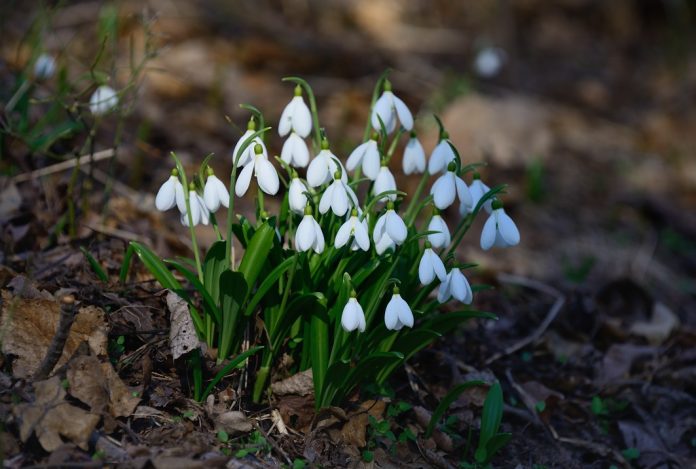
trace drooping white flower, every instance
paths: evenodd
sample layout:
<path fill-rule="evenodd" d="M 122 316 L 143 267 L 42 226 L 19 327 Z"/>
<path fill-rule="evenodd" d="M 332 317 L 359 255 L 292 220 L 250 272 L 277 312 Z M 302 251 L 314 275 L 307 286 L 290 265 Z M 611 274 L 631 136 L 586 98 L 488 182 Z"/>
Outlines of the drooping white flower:
<path fill-rule="evenodd" d="M 288 193 L 289 206 L 292 211 L 298 214 L 303 214 L 307 203 L 307 197 L 305 193 L 308 190 L 304 183 L 298 178 L 296 173 L 294 173 L 289 186 Z"/>
<path fill-rule="evenodd" d="M 481 181 L 479 173 L 475 172 L 473 175 L 473 179 L 471 184 L 469 186 L 469 191 L 471 195 L 472 199 L 472 210 L 476 207 L 480 200 L 484 195 L 490 191 L 490 187 Z M 491 200 L 489 199 L 483 204 L 483 208 L 490 214 L 492 210 L 491 205 Z"/>
<path fill-rule="evenodd" d="M 438 209 L 443 210 L 449 207 L 458 197 L 460 204 L 460 212 L 462 215 L 468 212 L 472 207 L 472 197 L 466 184 L 455 172 L 454 163 L 450 163 L 448 171 L 437 179 L 431 188 L 430 192 L 433 197 L 433 203 Z"/>
<path fill-rule="evenodd" d="M 412 134 L 405 148 L 402 163 L 404 174 L 409 175 L 413 173 L 421 174 L 425 171 L 426 165 L 426 159 L 424 150 L 414 131 Z"/>
<path fill-rule="evenodd" d="M 110 111 L 118 105 L 118 97 L 116 91 L 108 85 L 102 85 L 95 90 L 90 99 L 90 105 L 89 103 L 90 111 L 95 115 L 103 115 Z"/>
<path fill-rule="evenodd" d="M 388 330 L 399 330 L 404 326 L 413 327 L 414 321 L 413 314 L 408 304 L 400 295 L 398 288 L 394 288 L 393 295 L 386 307 L 385 314 L 385 325 Z"/>
<path fill-rule="evenodd" d="M 380 156 L 376 139 L 376 135 L 373 134 L 373 137 L 358 146 L 349 156 L 346 162 L 346 168 L 350 171 L 354 171 L 358 166 L 362 164 L 362 171 L 366 177 L 373 181 L 376 179 L 380 169 Z"/>
<path fill-rule="evenodd" d="M 303 252 L 312 249 L 318 254 L 324 251 L 325 244 L 324 237 L 319 224 L 313 217 L 311 207 L 307 206 L 305 209 L 305 214 L 297 229 L 295 243 L 298 251 Z"/>
<path fill-rule="evenodd" d="M 374 197 L 387 191 L 396 191 L 396 182 L 394 177 L 389 169 L 386 165 L 381 166 L 377 177 L 374 182 L 372 190 Z M 392 201 L 396 200 L 396 193 L 391 193 L 383 197 L 383 199 L 387 199 Z"/>
<path fill-rule="evenodd" d="M 307 182 L 312 187 L 318 187 L 331 181 L 334 174 L 340 170 L 342 180 L 347 183 L 347 173 L 338 159 L 329 149 L 328 141 L 325 138 L 322 142 L 322 149 L 316 157 L 310 162 L 307 172 Z"/>
<path fill-rule="evenodd" d="M 262 139 L 257 135 L 250 144 L 246 148 L 239 158 L 237 165 L 239 167 L 245 166 L 249 161 L 253 160 L 255 153 L 254 149 L 256 145 L 260 145 L 264 156 L 268 157 L 267 149 Z M 236 161 L 239 151 L 248 138 L 249 138 L 256 132 L 256 125 L 252 116 L 247 125 L 247 129 L 245 132 L 236 143 L 231 155 L 233 164 Z"/>
<path fill-rule="evenodd" d="M 381 255 L 388 249 L 393 249 L 397 245 L 401 245 L 406 239 L 408 232 L 407 227 L 399 215 L 395 212 L 393 202 L 387 202 L 387 210 L 384 215 L 377 219 L 373 233 L 373 239 L 377 253 Z"/>
<path fill-rule="evenodd" d="M 431 219 L 428 226 L 428 231 L 436 232 L 438 233 L 432 233 L 428 235 L 428 241 L 436 248 L 445 248 L 451 243 L 451 237 L 449 229 L 444 219 L 440 216 L 439 212 L 436 212 Z"/>
<path fill-rule="evenodd" d="M 173 169 L 169 178 L 162 185 L 158 191 L 155 201 L 156 208 L 160 211 L 165 211 L 170 209 L 177 205 L 178 200 L 184 201 L 184 189 L 178 177 L 178 170 Z"/>
<path fill-rule="evenodd" d="M 247 162 L 238 176 L 235 186 L 235 192 L 238 197 L 242 197 L 248 189 L 251 180 L 252 174 L 256 177 L 257 182 L 261 190 L 267 194 L 274 195 L 279 191 L 279 178 L 275 168 L 267 158 L 263 151 L 263 147 L 258 144 L 254 144 L 254 154 L 253 159 Z"/>
<path fill-rule="evenodd" d="M 295 167 L 306 167 L 309 162 L 309 150 L 305 141 L 296 133 L 292 132 L 288 138 L 284 143 L 281 152 L 281 159 L 289 165 Z"/>
<path fill-rule="evenodd" d="M 189 204 L 191 211 L 191 216 L 193 227 L 199 224 L 208 225 L 210 213 L 203 198 L 195 190 L 192 186 L 189 192 Z M 185 207 L 181 214 L 180 221 L 184 226 L 189 226 L 189 219 Z"/>
<path fill-rule="evenodd" d="M 280 137 L 285 136 L 291 131 L 297 133 L 300 137 L 305 138 L 309 135 L 312 129 L 312 118 L 310 110 L 302 98 L 302 89 L 300 85 L 296 85 L 294 92 L 294 97 L 285 107 L 281 115 L 278 130 Z"/>
<path fill-rule="evenodd" d="M 443 263 L 439 256 L 434 252 L 429 241 L 426 241 L 425 245 L 425 249 L 419 264 L 419 278 L 422 284 L 425 285 L 430 284 L 436 277 L 440 279 L 441 282 L 445 281 L 447 273 Z"/>
<path fill-rule="evenodd" d="M 338 171 L 334 175 L 334 182 L 328 186 L 321 197 L 319 205 L 319 212 L 323 214 L 327 213 L 330 208 L 336 216 L 344 216 L 350 207 L 358 205 L 357 197 L 352 189 L 341 179 L 341 175 Z"/>
<path fill-rule="evenodd" d="M 355 251 L 361 249 L 368 252 L 370 244 L 369 239 L 367 219 L 363 218 L 361 221 L 358 217 L 358 213 L 357 209 L 353 209 L 351 215 L 348 219 L 339 229 L 336 235 L 334 245 L 337 249 L 342 247 L 347 243 L 351 236 L 353 236 L 353 240 L 351 244 L 351 250 Z"/>
<path fill-rule="evenodd" d="M 440 141 L 431 154 L 428 164 L 428 172 L 433 175 L 439 172 L 443 172 L 447 170 L 449 163 L 456 159 L 456 155 L 452 149 L 450 140 L 447 132 L 443 132 Z"/>
<path fill-rule="evenodd" d="M 467 305 L 472 303 L 473 299 L 473 293 L 470 284 L 462 272 L 458 268 L 454 268 L 448 273 L 444 282 L 442 282 L 439 288 L 437 298 L 440 303 L 444 303 L 453 297 L 457 300 Z"/>
<path fill-rule="evenodd" d="M 505 51 L 497 47 L 489 47 L 482 48 L 477 54 L 474 63 L 474 67 L 478 75 L 484 78 L 491 78 L 497 75 L 500 71 L 504 64 L 506 57 Z"/>
<path fill-rule="evenodd" d="M 361 332 L 365 332 L 366 324 L 364 312 L 355 295 L 355 292 L 352 292 L 350 297 L 342 312 L 341 323 L 342 327 L 348 332 L 351 332 L 357 329 Z"/>
<path fill-rule="evenodd" d="M 373 128 L 377 131 L 381 131 L 380 118 L 386 129 L 387 133 L 391 133 L 395 129 L 397 118 L 401 123 L 402 127 L 408 131 L 412 130 L 413 124 L 413 117 L 410 111 L 403 101 L 395 95 L 392 91 L 391 83 L 385 79 L 383 92 L 376 102 L 371 115 L 371 121 Z"/>
<path fill-rule="evenodd" d="M 45 53 L 41 53 L 34 64 L 34 75 L 37 79 L 42 80 L 49 79 L 54 75 L 56 68 L 56 62 L 53 56 Z"/>
<path fill-rule="evenodd" d="M 514 222 L 505 212 L 500 201 L 495 199 L 492 204 L 492 212 L 484 225 L 481 236 L 480 243 L 482 249 L 487 250 L 494 246 L 499 247 L 507 247 L 517 245 L 520 240 L 520 234 L 518 229 Z"/>
<path fill-rule="evenodd" d="M 229 206 L 229 193 L 223 182 L 213 174 L 212 168 L 208 167 L 208 177 L 204 187 L 203 198 L 208 209 L 212 213 L 216 212 L 222 204 L 225 208 Z"/>

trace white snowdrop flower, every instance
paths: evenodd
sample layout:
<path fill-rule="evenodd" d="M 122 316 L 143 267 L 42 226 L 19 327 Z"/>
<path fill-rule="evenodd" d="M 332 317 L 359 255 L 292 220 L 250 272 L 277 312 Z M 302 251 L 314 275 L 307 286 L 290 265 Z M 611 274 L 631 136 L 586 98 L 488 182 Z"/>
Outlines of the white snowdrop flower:
<path fill-rule="evenodd" d="M 423 174 L 426 168 L 426 159 L 424 150 L 414 131 L 411 132 L 411 136 L 405 148 L 402 163 L 404 174 L 409 175 L 413 173 Z"/>
<path fill-rule="evenodd" d="M 351 246 L 351 250 L 356 251 L 360 249 L 368 251 L 370 246 L 367 219 L 363 218 L 361 221 L 358 217 L 358 211 L 354 207 L 349 218 L 339 229 L 336 235 L 334 245 L 337 249 L 343 247 L 348 241 L 351 236 L 353 236 L 353 240 Z"/>
<path fill-rule="evenodd" d="M 254 144 L 254 154 L 253 159 L 247 162 L 238 177 L 235 186 L 235 192 L 238 197 L 242 197 L 248 189 L 251 180 L 252 174 L 256 177 L 257 182 L 261 190 L 267 194 L 274 195 L 279 191 L 279 177 L 274 167 L 263 152 L 263 147 L 259 144 Z"/>
<path fill-rule="evenodd" d="M 384 80 L 383 94 L 378 98 L 372 111 L 371 120 L 373 128 L 377 131 L 381 131 L 380 118 L 386 129 L 387 133 L 391 133 L 395 129 L 397 117 L 404 129 L 410 131 L 413 126 L 413 118 L 411 112 L 402 100 L 393 94 L 391 84 L 388 80 Z"/>
<path fill-rule="evenodd" d="M 395 287 L 393 291 L 393 295 L 386 307 L 385 314 L 385 325 L 388 330 L 399 330 L 404 326 L 413 327 L 414 320 L 413 314 L 407 302 L 400 296 L 399 289 Z"/>
<path fill-rule="evenodd" d="M 434 252 L 429 241 L 425 241 L 425 249 L 419 264 L 419 278 L 422 284 L 425 285 L 429 284 L 437 277 L 442 282 L 446 280 L 447 273 L 443 263 L 439 256 Z"/>
<path fill-rule="evenodd" d="M 378 135 L 374 134 L 368 141 L 361 144 L 350 154 L 346 162 L 346 167 L 349 171 L 353 171 L 360 165 L 362 165 L 362 171 L 366 177 L 373 181 L 376 179 L 380 169 L 380 156 L 376 139 Z"/>
<path fill-rule="evenodd" d="M 338 159 L 329 149 L 328 141 L 324 139 L 321 145 L 322 149 L 316 157 L 310 162 L 307 172 L 307 182 L 312 187 L 318 187 L 331 181 L 333 176 L 337 171 L 341 171 L 341 179 L 347 183 L 347 173 Z"/>
<path fill-rule="evenodd" d="M 466 184 L 460 177 L 455 174 L 455 164 L 451 161 L 447 172 L 438 178 L 433 185 L 430 192 L 433 197 L 433 203 L 438 209 L 443 210 L 449 207 L 458 198 L 460 202 L 460 213 L 464 214 L 468 212 L 472 206 L 472 197 Z"/>
<path fill-rule="evenodd" d="M 255 154 L 254 150 L 256 144 L 261 146 L 263 154 L 267 159 L 268 155 L 266 147 L 262 139 L 258 136 L 253 139 L 253 140 L 246 148 L 240 157 L 237 166 L 240 167 L 245 166 L 249 161 L 253 160 Z M 232 152 L 232 161 L 235 162 L 238 152 L 247 139 L 255 133 L 256 129 L 256 125 L 252 116 L 247 125 L 247 129 L 237 142 Z"/>
<path fill-rule="evenodd" d="M 437 210 L 431 219 L 428 226 L 428 231 L 436 232 L 428 235 L 428 241 L 436 248 L 445 248 L 451 243 L 451 237 L 449 229 L 446 223 Z"/>
<path fill-rule="evenodd" d="M 474 67 L 478 75 L 484 78 L 491 78 L 497 76 L 504 64 L 506 57 L 505 51 L 496 47 L 485 47 L 478 52 L 475 58 Z"/>
<path fill-rule="evenodd" d="M 95 90 L 90 99 L 90 105 L 89 103 L 90 111 L 95 115 L 103 115 L 110 111 L 118 105 L 118 97 L 116 91 L 108 85 L 102 85 Z"/>
<path fill-rule="evenodd" d="M 387 204 L 387 210 L 384 215 L 377 219 L 373 233 L 373 239 L 377 253 L 381 255 L 388 249 L 393 249 L 397 245 L 401 245 L 406 239 L 408 232 L 406 225 L 399 215 L 395 212 L 393 202 L 389 201 Z"/>
<path fill-rule="evenodd" d="M 309 162 L 309 150 L 305 141 L 296 133 L 292 132 L 288 138 L 284 143 L 281 152 L 281 159 L 289 165 L 295 167 L 306 167 Z"/>
<path fill-rule="evenodd" d="M 357 329 L 360 332 L 365 332 L 366 324 L 364 312 L 361 306 L 357 300 L 355 291 L 353 291 L 348 301 L 343 310 L 341 318 L 341 324 L 345 331 L 351 332 Z"/>
<path fill-rule="evenodd" d="M 312 118 L 310 110 L 302 98 L 302 89 L 300 85 L 296 85 L 294 92 L 294 97 L 286 106 L 281 115 L 278 130 L 280 137 L 287 135 L 290 131 L 294 131 L 302 138 L 306 138 L 310 133 L 312 129 Z"/>
<path fill-rule="evenodd" d="M 472 303 L 473 299 L 473 293 L 470 284 L 462 272 L 458 268 L 453 268 L 448 274 L 444 282 L 442 282 L 439 288 L 437 298 L 440 303 L 444 303 L 453 297 L 457 300 L 467 305 Z"/>
<path fill-rule="evenodd" d="M 192 186 L 189 191 L 189 204 L 191 211 L 191 216 L 193 227 L 199 224 L 208 225 L 209 223 L 209 211 L 203 198 L 196 192 L 194 187 Z M 180 220 L 183 226 L 189 226 L 189 219 L 184 207 L 184 210 L 181 214 Z"/>
<path fill-rule="evenodd" d="M 481 181 L 479 173 L 475 172 L 474 171 L 472 183 L 469 186 L 469 191 L 471 195 L 472 199 L 472 210 L 476 207 L 478 203 L 483 196 L 490 191 L 490 187 Z M 483 205 L 486 211 L 490 214 L 492 210 L 491 205 L 491 201 L 489 198 Z"/>
<path fill-rule="evenodd" d="M 41 53 L 34 64 L 34 74 L 37 79 L 42 80 L 49 79 L 54 75 L 56 68 L 56 63 L 55 59 L 50 55 L 45 53 Z"/>
<path fill-rule="evenodd" d="M 323 252 L 325 245 L 324 237 L 320 226 L 312 215 L 312 210 L 310 206 L 306 206 L 305 210 L 305 214 L 297 229 L 295 242 L 298 251 L 303 252 L 312 249 L 318 254 Z"/>
<path fill-rule="evenodd" d="M 508 247 L 516 245 L 520 242 L 520 234 L 518 229 L 513 220 L 504 211 L 502 204 L 498 199 L 492 202 L 492 212 L 484 225 L 481 236 L 480 243 L 482 249 L 487 250 L 494 246 L 499 247 Z"/>
<path fill-rule="evenodd" d="M 386 165 L 381 166 L 377 177 L 374 182 L 372 191 L 374 196 L 377 196 L 382 193 L 388 191 L 396 191 L 396 182 L 394 177 L 389 169 Z M 395 192 L 383 197 L 389 200 L 393 201 L 397 198 Z"/>
<path fill-rule="evenodd" d="M 428 172 L 433 175 L 439 172 L 443 172 L 447 170 L 449 163 L 456 159 L 456 154 L 452 148 L 448 133 L 444 131 L 441 136 L 440 141 L 431 154 L 428 164 Z"/>
<path fill-rule="evenodd" d="M 304 183 L 298 178 L 296 173 L 293 174 L 289 187 L 288 194 L 289 206 L 292 211 L 298 214 L 303 214 L 307 203 L 307 197 L 305 193 L 308 190 Z"/>
<path fill-rule="evenodd" d="M 223 182 L 214 175 L 212 168 L 208 167 L 208 177 L 204 187 L 203 198 L 209 211 L 213 213 L 217 211 L 222 204 L 225 208 L 229 206 L 229 193 Z"/>
<path fill-rule="evenodd" d="M 344 216 L 349 209 L 350 205 L 357 206 L 357 198 L 353 190 L 341 178 L 341 174 L 337 171 L 334 175 L 334 182 L 328 186 L 321 197 L 319 205 L 319 212 L 323 214 L 327 213 L 330 208 L 336 216 Z"/>
<path fill-rule="evenodd" d="M 161 211 L 165 211 L 170 209 L 177 205 L 178 200 L 184 201 L 184 189 L 178 177 L 178 170 L 173 169 L 169 178 L 161 186 L 156 196 L 155 203 L 157 210 Z"/>

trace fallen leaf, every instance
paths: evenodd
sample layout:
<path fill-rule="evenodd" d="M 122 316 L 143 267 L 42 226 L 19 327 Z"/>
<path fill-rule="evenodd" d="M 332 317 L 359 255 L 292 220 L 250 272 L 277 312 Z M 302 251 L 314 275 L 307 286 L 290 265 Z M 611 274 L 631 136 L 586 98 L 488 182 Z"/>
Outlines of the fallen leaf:
<path fill-rule="evenodd" d="M 313 370 L 309 369 L 298 373 L 286 379 L 272 383 L 271 388 L 272 392 L 277 395 L 287 395 L 292 394 L 301 396 L 305 396 L 314 393 L 314 387 L 312 371 Z"/>
<path fill-rule="evenodd" d="M 61 436 L 67 438 L 84 450 L 88 450 L 88 442 L 91 435 L 100 419 L 100 415 L 96 415 L 74 406 L 65 401 L 66 392 L 62 385 L 59 377 L 55 376 L 47 380 L 35 382 L 34 386 L 36 399 L 33 403 L 20 404 L 14 407 L 13 412 L 19 421 L 20 438 L 24 443 L 34 432 L 44 450 L 50 452 L 64 444 Z"/>
<path fill-rule="evenodd" d="M 186 301 L 171 291 L 167 293 L 166 302 L 171 314 L 170 345 L 173 357 L 175 360 L 187 353 L 200 347 L 200 342 L 197 336 L 193 322 Z"/>
<path fill-rule="evenodd" d="M 287 426 L 300 431 L 308 430 L 311 423 L 315 416 L 314 399 L 312 395 L 307 396 L 287 395 L 278 399 L 277 406 L 283 420 Z"/>
<path fill-rule="evenodd" d="M 597 381 L 601 384 L 607 384 L 618 378 L 627 377 L 634 362 L 639 358 L 649 356 L 656 353 L 656 348 L 648 346 L 639 346 L 631 344 L 616 344 L 611 346 L 605 355 L 597 372 Z"/>
<path fill-rule="evenodd" d="M 0 192 L 0 222 L 5 221 L 18 210 L 22 202 L 22 198 L 15 184 L 10 184 Z"/>
<path fill-rule="evenodd" d="M 622 434 L 626 447 L 639 449 L 640 457 L 639 463 L 641 467 L 668 467 L 669 460 L 667 457 L 668 452 L 664 445 L 658 436 L 648 427 L 639 423 L 630 421 L 618 421 L 618 427 Z"/>
<path fill-rule="evenodd" d="M 253 423 L 245 416 L 243 412 L 237 411 L 228 411 L 216 417 L 215 426 L 216 431 L 224 430 L 231 436 L 249 433 L 253 430 Z"/>
<path fill-rule="evenodd" d="M 652 314 L 649 321 L 637 321 L 631 324 L 629 331 L 633 334 L 646 338 L 651 345 L 659 345 L 667 339 L 670 335 L 679 325 L 679 317 L 665 305 L 657 301 L 653 307 Z"/>

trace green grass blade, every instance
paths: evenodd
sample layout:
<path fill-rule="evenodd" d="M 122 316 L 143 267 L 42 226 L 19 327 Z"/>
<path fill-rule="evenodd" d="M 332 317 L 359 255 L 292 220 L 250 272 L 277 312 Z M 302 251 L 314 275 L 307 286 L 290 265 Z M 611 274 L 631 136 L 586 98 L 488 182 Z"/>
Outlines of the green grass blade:
<path fill-rule="evenodd" d="M 107 274 L 99 263 L 94 257 L 91 253 L 81 246 L 80 249 L 88 261 L 92 269 L 101 281 L 107 283 L 108 281 L 108 276 Z"/>
<path fill-rule="evenodd" d="M 207 397 L 226 374 L 236 367 L 249 357 L 265 347 L 261 346 L 256 346 L 240 354 L 233 359 L 229 361 L 229 363 L 218 372 L 208 385 L 202 395 L 200 400 L 205 401 Z"/>
<path fill-rule="evenodd" d="M 445 395 L 438 405 L 433 413 L 425 434 L 425 438 L 429 438 L 434 430 L 435 427 L 451 404 L 466 390 L 472 387 L 479 386 L 486 386 L 485 382 L 478 380 L 473 380 L 457 385 Z"/>

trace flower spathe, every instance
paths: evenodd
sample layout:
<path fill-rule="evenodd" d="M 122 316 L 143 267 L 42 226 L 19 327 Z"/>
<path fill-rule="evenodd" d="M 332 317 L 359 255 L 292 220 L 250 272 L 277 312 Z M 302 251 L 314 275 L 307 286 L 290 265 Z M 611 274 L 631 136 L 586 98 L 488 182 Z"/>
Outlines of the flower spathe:
<path fill-rule="evenodd" d="M 318 254 L 323 252 L 325 245 L 324 237 L 320 226 L 312 215 L 311 207 L 307 206 L 305 209 L 305 214 L 297 229 L 295 243 L 298 251 L 303 252 L 312 249 Z"/>
<path fill-rule="evenodd" d="M 495 200 L 492 205 L 492 212 L 485 223 L 481 234 L 480 245 L 483 250 L 489 250 L 492 246 L 501 247 L 507 247 L 517 245 L 520 241 L 520 234 L 518 229 L 514 222 L 505 212 L 500 201 Z"/>
<path fill-rule="evenodd" d="M 437 298 L 440 303 L 445 303 L 452 297 L 461 302 L 468 305 L 472 303 L 473 299 L 473 293 L 470 284 L 460 269 L 454 268 L 448 273 L 444 282 L 442 282 L 439 288 Z"/>
<path fill-rule="evenodd" d="M 361 249 L 368 252 L 370 245 L 367 220 L 364 218 L 360 221 L 357 210 L 353 209 L 350 217 L 342 224 L 337 233 L 335 238 L 334 245 L 337 249 L 343 247 L 347 243 L 351 236 L 353 236 L 353 240 L 351 244 L 351 250 L 355 251 Z"/>
<path fill-rule="evenodd" d="M 318 187 L 331 181 L 333 175 L 337 172 L 341 172 L 341 178 L 346 184 L 348 180 L 346 172 L 339 160 L 329 149 L 328 141 L 325 138 L 322 142 L 322 148 L 318 155 L 313 159 L 309 165 L 307 172 L 307 182 L 312 187 Z"/>
<path fill-rule="evenodd" d="M 357 206 L 358 202 L 355 194 L 348 184 L 341 179 L 341 175 L 337 172 L 334 176 L 334 181 L 325 190 L 320 200 L 319 207 L 319 212 L 323 214 L 327 213 L 330 208 L 336 216 L 344 216 L 350 207 L 350 205 Z"/>
<path fill-rule="evenodd" d="M 388 330 L 401 330 L 404 326 L 413 327 L 414 321 L 413 314 L 408 304 L 400 295 L 398 288 L 395 288 L 391 299 L 386 307 L 385 314 L 385 325 Z"/>
<path fill-rule="evenodd" d="M 425 245 L 425 249 L 421 258 L 418 269 L 420 282 L 424 285 L 427 285 L 433 282 L 436 277 L 442 282 L 446 280 L 447 273 L 443 263 L 439 256 L 432 250 L 430 242 L 426 241 Z"/>
<path fill-rule="evenodd" d="M 349 156 L 346 162 L 346 167 L 349 171 L 353 171 L 360 165 L 365 176 L 373 181 L 377 178 L 380 168 L 380 156 L 375 134 L 369 140 L 359 145 Z"/>
<path fill-rule="evenodd" d="M 387 210 L 384 215 L 377 219 L 373 232 L 373 239 L 377 253 L 381 255 L 388 249 L 394 249 L 396 245 L 401 245 L 406 239 L 408 232 L 407 228 L 404 222 L 394 209 L 394 204 L 390 201 L 387 205 Z"/>
<path fill-rule="evenodd" d="M 376 196 L 388 191 L 396 191 L 396 182 L 394 176 L 386 165 L 382 165 L 374 182 L 372 192 Z M 396 200 L 396 194 L 393 192 L 382 197 L 392 201 Z"/>
<path fill-rule="evenodd" d="M 433 196 L 433 203 L 438 209 L 443 210 L 449 207 L 458 198 L 460 202 L 460 212 L 462 215 L 468 212 L 472 207 L 472 197 L 466 184 L 454 171 L 454 163 L 450 163 L 450 167 L 448 171 L 437 179 L 433 185 L 430 192 Z"/>
<path fill-rule="evenodd" d="M 223 182 L 213 174 L 212 169 L 209 168 L 209 174 L 204 187 L 203 196 L 206 206 L 211 213 L 213 213 L 217 211 L 221 205 L 225 207 L 229 207 L 229 193 Z"/>
<path fill-rule="evenodd" d="M 431 154 L 430 159 L 428 162 L 428 172 L 433 175 L 439 172 L 443 172 L 447 170 L 449 163 L 456 159 L 456 155 L 453 150 L 447 133 L 443 132 L 440 141 Z"/>
<path fill-rule="evenodd" d="M 433 215 L 428 226 L 428 231 L 435 232 L 428 234 L 428 240 L 434 248 L 438 248 L 439 249 L 447 247 L 451 241 L 451 237 L 449 229 L 446 223 L 438 212 Z"/>
<path fill-rule="evenodd" d="M 345 306 L 342 313 L 341 320 L 341 324 L 345 331 L 351 332 L 357 329 L 360 332 L 365 332 L 366 324 L 364 312 L 355 295 L 355 292 L 352 292 L 351 296 Z"/>
<path fill-rule="evenodd" d="M 295 213 L 302 215 L 307 204 L 307 197 L 305 193 L 308 190 L 303 182 L 299 178 L 295 172 L 291 180 L 288 191 L 288 200 L 290 209 Z"/>
<path fill-rule="evenodd" d="M 270 162 L 264 153 L 261 145 L 257 144 L 254 147 L 254 154 L 253 159 L 247 162 L 240 173 L 235 184 L 235 192 L 238 197 L 242 197 L 248 189 L 253 174 L 255 176 L 260 189 L 267 194 L 274 195 L 279 191 L 279 177 L 274 166 Z"/>
<path fill-rule="evenodd" d="M 102 115 L 107 113 L 116 107 L 118 103 L 118 97 L 116 91 L 108 85 L 102 85 L 97 88 L 91 96 L 89 107 L 93 115 Z"/>
<path fill-rule="evenodd" d="M 289 165 L 295 167 L 306 167 L 309 162 L 309 150 L 305 141 L 296 133 L 292 132 L 283 145 L 281 152 L 281 159 Z"/>
<path fill-rule="evenodd" d="M 405 148 L 402 163 L 404 174 L 409 175 L 414 173 L 423 174 L 426 168 L 426 159 L 424 150 L 416 135 L 412 132 L 409 140 Z"/>
<path fill-rule="evenodd" d="M 302 138 L 308 137 L 312 129 L 312 118 L 310 110 L 304 101 L 302 95 L 302 89 L 298 84 L 295 89 L 295 95 L 290 102 L 286 106 L 281 114 L 278 130 L 280 137 L 284 136 L 293 131 Z"/>
<path fill-rule="evenodd" d="M 168 179 L 162 185 L 158 191 L 155 201 L 156 208 L 160 211 L 166 211 L 172 208 L 176 205 L 178 200 L 184 201 L 184 189 L 178 177 L 178 172 L 175 168 Z M 184 209 L 179 211 L 185 211 L 185 204 Z"/>
<path fill-rule="evenodd" d="M 373 128 L 377 131 L 381 131 L 380 118 L 388 134 L 395 130 L 397 117 L 403 128 L 409 131 L 413 128 L 413 117 L 410 111 L 403 101 L 392 92 L 391 83 L 385 79 L 383 92 L 376 102 L 371 115 L 371 121 Z"/>

